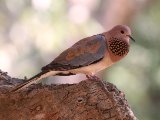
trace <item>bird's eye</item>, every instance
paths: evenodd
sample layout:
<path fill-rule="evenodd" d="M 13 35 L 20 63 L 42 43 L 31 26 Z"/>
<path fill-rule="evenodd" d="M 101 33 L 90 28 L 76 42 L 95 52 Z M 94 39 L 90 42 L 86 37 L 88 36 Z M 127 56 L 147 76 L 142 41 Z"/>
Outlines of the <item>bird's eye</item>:
<path fill-rule="evenodd" d="M 121 30 L 121 33 L 124 34 L 124 32 L 125 31 Z"/>

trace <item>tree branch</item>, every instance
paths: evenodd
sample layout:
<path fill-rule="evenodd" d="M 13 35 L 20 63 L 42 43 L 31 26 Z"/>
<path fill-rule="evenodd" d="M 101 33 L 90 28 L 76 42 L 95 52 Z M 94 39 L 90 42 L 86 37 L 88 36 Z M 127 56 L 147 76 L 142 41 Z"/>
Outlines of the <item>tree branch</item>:
<path fill-rule="evenodd" d="M 43 85 L 39 84 L 33 85 L 27 89 L 23 91 L 16 93 L 10 93 L 8 92 L 13 86 L 19 84 L 17 83 L 22 83 L 22 80 L 14 78 L 9 77 L 5 72 L 0 71 L 0 119 L 3 120 L 137 120 L 130 108 L 125 97 L 124 93 L 120 91 L 112 84 L 108 82 L 91 80 L 86 80 L 76 84 L 51 85 Z"/>

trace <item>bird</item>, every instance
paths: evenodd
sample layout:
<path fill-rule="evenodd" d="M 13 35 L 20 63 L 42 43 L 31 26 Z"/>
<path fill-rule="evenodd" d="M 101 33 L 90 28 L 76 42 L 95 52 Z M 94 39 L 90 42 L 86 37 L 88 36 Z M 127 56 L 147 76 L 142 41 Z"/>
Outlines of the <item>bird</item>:
<path fill-rule="evenodd" d="M 130 40 L 136 41 L 134 39 L 131 35 L 131 31 L 129 27 L 125 25 L 117 25 L 110 29 L 109 31 L 87 37 L 80 40 L 73 45 L 69 48 L 65 50 L 49 64 L 43 67 L 42 66 L 41 72 L 31 78 L 25 82 L 16 86 L 10 91 L 15 92 L 22 90 L 30 85 L 50 76 L 64 76 L 73 75 L 81 73 L 86 75 L 87 78 L 91 78 L 96 77 L 95 74 L 96 73 L 106 68 L 107 68 L 117 62 L 123 58 L 128 54 L 130 46 Z"/>

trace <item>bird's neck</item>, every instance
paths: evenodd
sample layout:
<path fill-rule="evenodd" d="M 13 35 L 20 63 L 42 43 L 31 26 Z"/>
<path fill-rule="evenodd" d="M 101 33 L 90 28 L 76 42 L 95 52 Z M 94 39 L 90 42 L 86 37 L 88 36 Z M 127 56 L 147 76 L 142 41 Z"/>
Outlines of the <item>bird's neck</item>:
<path fill-rule="evenodd" d="M 120 60 L 128 54 L 129 50 L 129 38 L 128 41 L 116 38 L 112 36 L 111 35 L 109 32 L 103 32 L 105 33 L 101 33 L 105 36 L 106 40 L 106 44 L 108 49 L 109 55 L 112 61 L 115 62 L 119 61 Z"/>
<path fill-rule="evenodd" d="M 120 39 L 119 39 L 112 37 L 110 38 L 109 38 L 107 42 L 108 48 L 109 53 L 111 58 L 113 62 L 119 61 L 121 59 L 126 56 L 129 51 L 129 44 L 126 42 Z"/>

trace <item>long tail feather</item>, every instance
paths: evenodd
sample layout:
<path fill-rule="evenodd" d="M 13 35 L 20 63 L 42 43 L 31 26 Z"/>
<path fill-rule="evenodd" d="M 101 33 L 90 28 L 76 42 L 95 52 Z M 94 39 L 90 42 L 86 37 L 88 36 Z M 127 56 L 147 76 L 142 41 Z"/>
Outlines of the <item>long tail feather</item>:
<path fill-rule="evenodd" d="M 58 72 L 59 71 L 53 71 L 43 72 L 43 71 L 39 73 L 31 78 L 27 81 L 17 86 L 10 91 L 11 92 L 17 92 L 27 87 L 32 84 L 37 82 L 42 79 L 47 77 L 56 75 Z"/>

